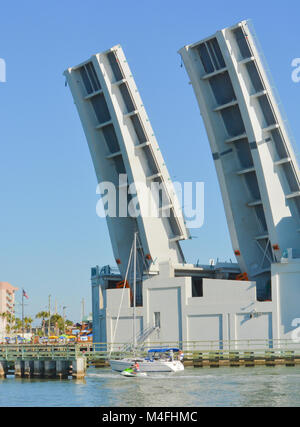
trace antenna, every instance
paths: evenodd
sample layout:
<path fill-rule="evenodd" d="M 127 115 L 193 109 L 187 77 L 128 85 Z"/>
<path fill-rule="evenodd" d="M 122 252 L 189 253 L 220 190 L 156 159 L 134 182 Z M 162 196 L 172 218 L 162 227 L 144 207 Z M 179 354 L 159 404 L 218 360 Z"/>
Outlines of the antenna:
<path fill-rule="evenodd" d="M 83 320 L 85 315 L 85 304 L 84 306 L 85 302 L 83 297 L 81 303 L 82 312 L 82 316 L 81 320 L 83 324 Z"/>

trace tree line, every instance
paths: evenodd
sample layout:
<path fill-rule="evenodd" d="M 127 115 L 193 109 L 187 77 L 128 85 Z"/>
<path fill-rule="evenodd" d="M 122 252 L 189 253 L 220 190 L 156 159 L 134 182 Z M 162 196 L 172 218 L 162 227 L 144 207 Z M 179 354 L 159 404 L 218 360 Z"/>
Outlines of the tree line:
<path fill-rule="evenodd" d="M 41 335 L 45 334 L 45 329 L 49 327 L 49 316 L 50 318 L 50 330 L 52 329 L 56 333 L 60 333 L 64 332 L 66 328 L 72 326 L 73 322 L 69 320 L 65 320 L 62 316 L 58 314 L 54 314 L 50 315 L 50 313 L 46 311 L 41 311 L 35 315 L 35 319 L 41 319 L 41 324 L 38 330 L 38 334 Z M 21 318 L 15 317 L 11 312 L 5 312 L 0 314 L 1 318 L 6 320 L 6 333 L 9 334 L 13 332 L 16 333 L 20 332 L 27 331 L 32 331 L 32 324 L 34 320 L 32 317 L 24 317 L 23 322 Z"/>

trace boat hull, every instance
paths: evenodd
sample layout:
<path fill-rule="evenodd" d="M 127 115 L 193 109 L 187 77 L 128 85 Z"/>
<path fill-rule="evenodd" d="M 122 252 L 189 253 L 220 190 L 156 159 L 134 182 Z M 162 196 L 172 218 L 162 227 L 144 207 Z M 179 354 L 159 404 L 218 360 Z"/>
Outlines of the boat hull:
<path fill-rule="evenodd" d="M 179 361 L 162 361 L 138 360 L 139 366 L 141 372 L 176 372 L 185 370 L 183 364 Z M 119 372 L 121 372 L 131 367 L 132 365 L 137 359 L 131 359 L 127 359 L 115 360 L 110 360 L 109 362 L 112 370 Z"/>

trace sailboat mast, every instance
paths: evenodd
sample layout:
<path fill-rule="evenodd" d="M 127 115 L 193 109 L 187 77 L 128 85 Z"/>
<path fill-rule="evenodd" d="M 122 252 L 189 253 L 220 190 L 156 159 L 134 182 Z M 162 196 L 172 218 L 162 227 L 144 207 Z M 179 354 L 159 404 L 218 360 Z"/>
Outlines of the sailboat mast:
<path fill-rule="evenodd" d="M 135 231 L 134 236 L 134 255 L 133 276 L 134 274 L 133 279 L 133 347 L 134 355 L 135 357 L 136 345 L 136 258 L 137 252 L 136 237 L 137 233 Z"/>

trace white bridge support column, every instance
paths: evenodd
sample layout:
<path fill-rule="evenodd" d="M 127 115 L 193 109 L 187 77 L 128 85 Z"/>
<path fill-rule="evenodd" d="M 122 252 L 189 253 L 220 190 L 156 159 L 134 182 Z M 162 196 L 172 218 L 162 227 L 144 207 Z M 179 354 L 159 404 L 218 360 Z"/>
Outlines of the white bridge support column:
<path fill-rule="evenodd" d="M 86 358 L 84 357 L 79 357 L 77 358 L 72 360 L 72 377 L 79 379 L 84 378 L 86 373 Z"/>
<path fill-rule="evenodd" d="M 24 376 L 28 378 L 31 378 L 33 376 L 34 370 L 34 361 L 32 360 L 25 360 L 24 363 Z"/>
<path fill-rule="evenodd" d="M 33 376 L 36 377 L 43 377 L 44 375 L 45 364 L 43 360 L 34 360 L 34 365 Z"/>
<path fill-rule="evenodd" d="M 275 338 L 289 340 L 296 343 L 300 343 L 300 288 L 299 284 L 300 270 L 300 259 L 295 259 L 291 257 L 289 258 L 283 259 L 281 263 L 272 264 L 272 292 L 277 311 L 275 319 L 276 319 L 276 323 L 274 325 L 275 332 L 274 334 Z"/>
<path fill-rule="evenodd" d="M 18 360 L 15 360 L 15 370 L 14 368 L 15 377 L 24 377 L 25 363 L 25 361 L 20 359 L 16 359 Z"/>
<path fill-rule="evenodd" d="M 6 377 L 6 376 L 8 372 L 8 362 L 5 360 L 0 360 L 0 378 L 2 378 Z"/>

